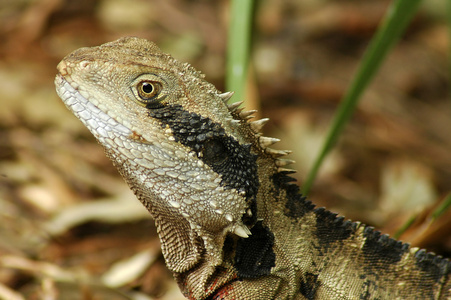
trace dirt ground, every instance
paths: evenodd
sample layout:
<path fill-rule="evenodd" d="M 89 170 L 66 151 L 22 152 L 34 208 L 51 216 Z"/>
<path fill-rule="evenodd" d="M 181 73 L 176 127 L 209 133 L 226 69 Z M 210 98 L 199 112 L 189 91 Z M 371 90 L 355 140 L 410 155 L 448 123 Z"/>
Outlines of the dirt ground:
<path fill-rule="evenodd" d="M 53 83 L 57 63 L 70 52 L 80 47 L 97 45 L 128 35 L 148 38 L 180 60 L 189 62 L 204 73 L 220 90 L 224 89 L 225 52 L 229 11 L 229 1 L 149 0 L 134 1 L 116 0 L 15 0 L 0 0 L 0 299 L 184 299 L 165 267 L 153 221 L 129 190 L 90 133 L 64 106 L 55 93 Z M 319 206 L 324 206 L 351 219 L 362 221 L 392 235 L 411 219 L 413 225 L 401 236 L 402 240 L 446 256 L 451 256 L 451 211 L 447 210 L 438 218 L 434 213 L 451 190 L 451 103 L 449 95 L 449 31 L 444 14 L 446 1 L 426 1 L 402 39 L 390 54 L 370 87 L 365 93 L 349 125 L 322 169 L 308 198 Z M 251 76 L 247 86 L 252 92 L 247 100 L 247 108 L 259 108 L 259 115 L 273 119 L 265 128 L 265 135 L 280 138 L 279 149 L 292 149 L 298 181 L 302 183 L 318 151 L 337 106 L 352 78 L 367 45 L 390 2 L 383 0 L 299 1 L 257 0 L 253 36 Z"/>

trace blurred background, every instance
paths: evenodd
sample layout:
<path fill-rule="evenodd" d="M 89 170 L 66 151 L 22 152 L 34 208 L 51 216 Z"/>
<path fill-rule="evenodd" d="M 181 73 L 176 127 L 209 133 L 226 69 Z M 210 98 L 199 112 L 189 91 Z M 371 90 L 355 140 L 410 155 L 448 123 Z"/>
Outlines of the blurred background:
<path fill-rule="evenodd" d="M 184 0 L 33 0 L 0 0 L 0 299 L 184 299 L 165 267 L 153 222 L 129 190 L 90 133 L 64 106 L 55 93 L 53 83 L 57 62 L 76 48 L 98 45 L 124 36 L 139 36 L 156 42 L 163 50 L 201 70 L 219 90 L 223 90 L 230 1 Z M 439 218 L 436 212 L 451 189 L 451 103 L 449 95 L 449 31 L 445 11 L 446 0 L 427 0 L 423 5 L 401 40 L 389 55 L 361 102 L 335 149 L 326 161 L 309 195 L 313 202 L 354 220 L 362 221 L 392 235 L 407 223 L 412 225 L 401 236 L 402 240 L 446 256 L 451 256 L 451 212 L 445 209 Z M 385 0 L 256 0 L 253 30 L 248 103 L 247 108 L 259 108 L 259 117 L 269 117 L 272 121 L 265 128 L 265 135 L 281 138 L 277 148 L 293 150 L 295 175 L 301 185 L 318 152 L 338 103 L 346 90 L 368 43 L 390 3 Z"/>

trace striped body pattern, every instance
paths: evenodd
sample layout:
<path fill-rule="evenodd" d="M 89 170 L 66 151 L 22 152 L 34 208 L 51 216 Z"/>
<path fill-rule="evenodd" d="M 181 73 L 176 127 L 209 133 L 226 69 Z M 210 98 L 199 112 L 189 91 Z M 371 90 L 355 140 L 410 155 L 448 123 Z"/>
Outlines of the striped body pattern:
<path fill-rule="evenodd" d="M 243 111 L 238 104 L 227 104 L 233 93 L 221 93 L 190 65 L 179 62 L 147 40 L 129 37 L 96 47 L 78 49 L 60 61 L 55 82 L 58 94 L 67 106 L 86 126 L 104 148 L 106 153 L 130 187 L 155 220 L 167 266 L 173 273 L 184 295 L 191 299 L 451 299 L 451 262 L 388 237 L 361 223 L 348 221 L 322 208 L 318 208 L 299 194 L 299 189 L 290 176 L 293 171 L 284 168 L 293 161 L 282 158 L 290 152 L 270 148 L 278 139 L 263 136 L 260 131 L 268 119 L 251 121 L 254 111 Z"/>

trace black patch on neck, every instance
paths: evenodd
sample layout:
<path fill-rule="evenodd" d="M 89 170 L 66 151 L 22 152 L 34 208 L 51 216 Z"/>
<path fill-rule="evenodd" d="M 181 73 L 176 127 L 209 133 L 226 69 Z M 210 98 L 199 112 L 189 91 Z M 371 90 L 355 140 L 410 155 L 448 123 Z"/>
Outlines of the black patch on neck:
<path fill-rule="evenodd" d="M 157 109 L 149 109 L 149 116 L 160 121 L 163 127 L 168 126 L 172 130 L 175 140 L 195 151 L 200 159 L 217 173 L 222 175 L 222 180 L 221 185 L 227 188 L 233 188 L 246 193 L 245 195 L 246 199 L 250 204 L 250 208 L 255 210 L 256 205 L 253 204 L 259 188 L 258 169 L 256 161 L 258 156 L 251 153 L 251 145 L 242 145 L 235 139 L 227 135 L 221 125 L 207 118 L 195 113 L 186 111 L 181 105 L 167 105 Z M 257 214 L 256 211 L 252 211 L 253 218 L 244 220 L 246 224 L 255 224 Z"/>
<path fill-rule="evenodd" d="M 409 245 L 401 242 L 389 237 L 388 235 L 382 235 L 379 231 L 375 231 L 372 227 L 368 226 L 363 230 L 363 235 L 366 239 L 362 249 L 364 256 L 365 260 L 368 266 L 378 266 L 384 269 L 383 265 L 389 265 L 394 264 L 400 261 L 402 257 L 409 249 Z"/>
<path fill-rule="evenodd" d="M 301 278 L 300 287 L 300 293 L 304 296 L 309 300 L 313 300 L 316 299 L 316 293 L 321 283 L 318 279 L 318 275 L 317 275 L 310 273 L 305 273 L 305 280 Z"/>
<path fill-rule="evenodd" d="M 289 176 L 290 172 L 276 172 L 272 177 L 272 181 L 274 186 L 274 190 L 272 191 L 274 199 L 280 199 L 281 195 L 280 194 L 282 190 L 286 190 L 286 198 L 284 214 L 289 217 L 296 219 L 300 218 L 310 211 L 313 210 L 314 206 L 310 201 L 306 200 L 306 197 L 302 196 L 299 191 L 299 187 L 295 184 L 291 184 L 295 179 Z"/>
<path fill-rule="evenodd" d="M 237 271 L 238 277 L 242 279 L 251 278 L 256 278 L 270 274 L 271 268 L 275 266 L 275 254 L 273 250 L 274 242 L 274 235 L 268 228 L 263 226 L 261 221 L 258 221 L 251 230 L 252 235 L 247 238 L 240 238 L 237 243 L 235 253 L 234 266 Z"/>
<path fill-rule="evenodd" d="M 320 245 L 327 250 L 333 242 L 344 240 L 348 238 L 356 231 L 357 227 L 357 223 L 349 221 L 344 221 L 344 217 L 337 217 L 336 214 L 329 211 L 324 208 L 318 208 L 313 211 L 316 215 L 316 235 L 318 238 Z"/>
<path fill-rule="evenodd" d="M 451 262 L 447 259 L 440 256 L 435 255 L 431 253 L 427 253 L 425 250 L 421 249 L 415 253 L 416 262 L 415 263 L 417 267 L 421 270 L 426 273 L 424 277 L 432 278 L 436 283 L 440 283 L 443 276 L 446 276 L 451 273 Z"/>

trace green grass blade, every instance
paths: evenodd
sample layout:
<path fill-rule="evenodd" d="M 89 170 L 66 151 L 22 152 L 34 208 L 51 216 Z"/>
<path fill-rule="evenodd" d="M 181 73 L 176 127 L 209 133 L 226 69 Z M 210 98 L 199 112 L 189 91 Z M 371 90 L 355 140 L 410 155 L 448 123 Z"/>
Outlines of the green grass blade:
<path fill-rule="evenodd" d="M 410 217 L 394 234 L 393 237 L 395 239 L 399 239 L 401 235 L 405 233 L 414 223 L 416 220 L 418 216 L 416 213 L 415 215 Z"/>
<path fill-rule="evenodd" d="M 378 30 L 372 39 L 362 59 L 361 64 L 335 115 L 323 146 L 306 180 L 303 184 L 302 193 L 307 194 L 311 187 L 319 169 L 323 161 L 335 143 L 354 110 L 359 98 L 373 77 L 388 52 L 396 42 L 417 10 L 420 0 L 395 0 L 388 9 L 382 22 Z"/>
<path fill-rule="evenodd" d="M 235 95 L 230 102 L 234 102 L 244 100 L 245 86 L 247 75 L 247 69 L 249 64 L 249 60 L 252 18 L 253 16 L 253 0 L 232 0 L 231 7 L 231 18 L 229 28 L 226 69 L 226 91 L 235 91 Z"/>
<path fill-rule="evenodd" d="M 431 214 L 428 226 L 432 225 L 432 224 L 451 208 L 451 191 L 445 198 L 439 206 Z M 409 218 L 405 224 L 403 224 L 393 236 L 395 239 L 399 239 L 401 235 L 405 233 L 414 223 L 415 222 L 417 217 L 418 217 L 418 214 L 415 214 L 415 215 Z"/>
<path fill-rule="evenodd" d="M 441 204 L 432 214 L 432 221 L 434 221 L 450 209 L 451 205 L 451 191 L 445 198 L 445 199 Z"/>

